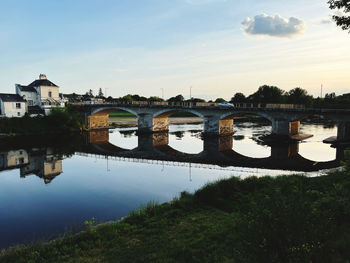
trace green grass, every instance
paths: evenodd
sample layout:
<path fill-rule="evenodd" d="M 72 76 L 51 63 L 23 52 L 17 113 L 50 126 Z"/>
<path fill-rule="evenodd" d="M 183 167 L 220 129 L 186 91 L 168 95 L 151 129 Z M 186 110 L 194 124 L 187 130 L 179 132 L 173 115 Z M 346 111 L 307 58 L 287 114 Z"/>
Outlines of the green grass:
<path fill-rule="evenodd" d="M 28 247 L 12 248 L 2 252 L 0 262 L 24 262 L 28 263 L 53 262 L 349 262 L 350 258 L 349 246 L 350 242 L 350 173 L 345 171 L 331 174 L 327 176 L 312 178 L 297 175 L 272 178 L 268 177 L 259 178 L 253 177 L 243 180 L 234 177 L 207 185 L 193 194 L 183 192 L 180 198 L 161 205 L 150 203 L 133 212 L 123 220 L 94 227 L 78 235 L 68 236 L 50 243 L 33 245 Z"/>
<path fill-rule="evenodd" d="M 109 114 L 109 117 L 112 118 L 136 118 L 136 116 L 128 112 L 119 111 L 117 112 L 113 112 Z"/>

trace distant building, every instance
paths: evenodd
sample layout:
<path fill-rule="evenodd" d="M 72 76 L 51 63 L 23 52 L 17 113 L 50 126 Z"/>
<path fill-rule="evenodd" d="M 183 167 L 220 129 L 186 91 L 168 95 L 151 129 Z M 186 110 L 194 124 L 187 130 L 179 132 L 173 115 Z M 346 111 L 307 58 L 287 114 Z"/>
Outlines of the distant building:
<path fill-rule="evenodd" d="M 17 94 L 8 94 L 0 93 L 0 116 L 5 117 L 23 117 L 27 111 L 27 101 Z"/>
<path fill-rule="evenodd" d="M 27 86 L 19 85 L 21 84 L 16 84 L 16 93 L 26 100 L 27 100 L 29 108 L 29 113 L 36 114 L 40 112 L 40 109 L 44 111 L 45 115 L 49 113 L 53 107 L 65 107 L 65 102 L 59 95 L 59 86 L 48 80 L 45 74 L 40 74 L 38 79 L 34 81 Z"/>
<path fill-rule="evenodd" d="M 93 97 L 89 98 L 91 97 L 87 98 L 84 100 L 84 104 L 90 104 L 88 105 L 93 104 L 100 104 L 104 103 L 104 99 L 100 98 L 95 98 Z"/>

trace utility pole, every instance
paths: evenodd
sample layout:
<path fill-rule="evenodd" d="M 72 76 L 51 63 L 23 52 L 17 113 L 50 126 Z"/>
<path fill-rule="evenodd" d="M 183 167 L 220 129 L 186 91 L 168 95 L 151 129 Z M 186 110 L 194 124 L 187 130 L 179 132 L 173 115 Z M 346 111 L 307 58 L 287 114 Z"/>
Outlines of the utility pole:
<path fill-rule="evenodd" d="M 321 84 L 321 99 L 323 96 L 323 84 Z"/>
<path fill-rule="evenodd" d="M 161 88 L 162 92 L 162 98 L 164 101 L 164 88 Z"/>
<path fill-rule="evenodd" d="M 192 86 L 190 86 L 190 100 L 192 100 Z"/>

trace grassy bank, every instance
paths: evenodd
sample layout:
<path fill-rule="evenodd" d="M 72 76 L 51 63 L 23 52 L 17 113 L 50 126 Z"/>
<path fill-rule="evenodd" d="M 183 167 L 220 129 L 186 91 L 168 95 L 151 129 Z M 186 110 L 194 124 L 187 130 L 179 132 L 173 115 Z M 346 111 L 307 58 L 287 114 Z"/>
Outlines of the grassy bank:
<path fill-rule="evenodd" d="M 51 262 L 349 262 L 350 258 L 349 246 L 350 242 L 350 172 L 338 172 L 321 177 L 309 178 L 302 176 L 289 176 L 240 179 L 234 177 L 208 185 L 193 194 L 182 193 L 180 198 L 166 204 L 158 205 L 152 203 L 131 213 L 128 217 L 120 221 L 92 227 L 93 222 L 87 222 L 88 228 L 85 232 L 48 243 L 19 248 L 12 248 L 1 253 L 0 262 L 24 262 L 28 263 Z"/>

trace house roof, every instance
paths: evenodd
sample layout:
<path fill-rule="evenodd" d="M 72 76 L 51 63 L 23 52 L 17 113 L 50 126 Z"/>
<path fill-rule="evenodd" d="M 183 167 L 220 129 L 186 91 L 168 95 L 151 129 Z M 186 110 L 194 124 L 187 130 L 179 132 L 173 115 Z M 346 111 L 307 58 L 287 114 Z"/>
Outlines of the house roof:
<path fill-rule="evenodd" d="M 27 86 L 29 87 L 33 87 L 44 86 L 48 86 L 59 87 L 52 82 L 47 79 L 39 79 L 32 82 L 32 83 Z"/>
<path fill-rule="evenodd" d="M 19 89 L 20 87 L 21 91 L 28 92 L 36 92 L 34 93 L 38 92 L 33 88 L 35 87 L 29 86 L 25 86 L 19 85 Z"/>
<path fill-rule="evenodd" d="M 17 94 L 10 94 L 0 93 L 0 99 L 4 102 L 25 102 L 27 101 L 22 98 L 22 97 Z"/>

